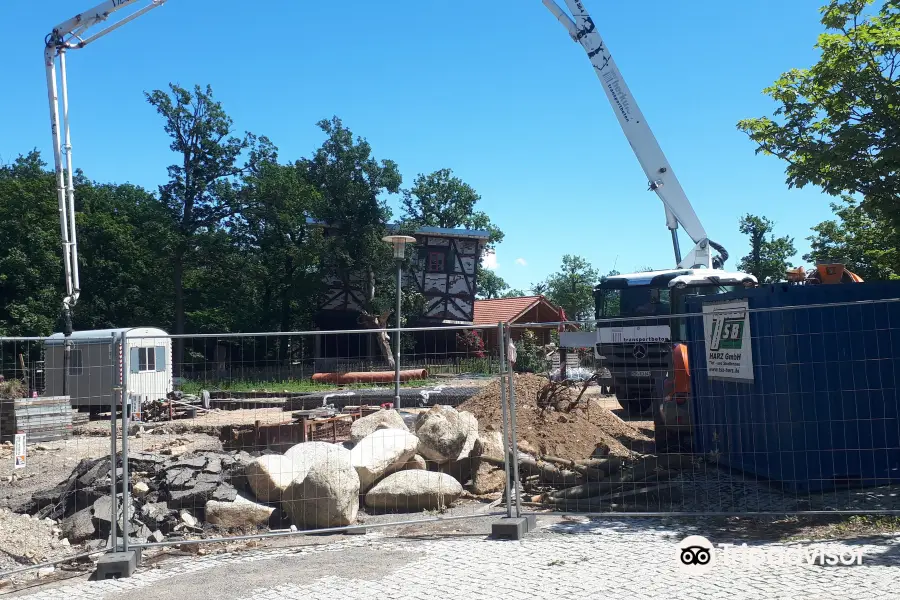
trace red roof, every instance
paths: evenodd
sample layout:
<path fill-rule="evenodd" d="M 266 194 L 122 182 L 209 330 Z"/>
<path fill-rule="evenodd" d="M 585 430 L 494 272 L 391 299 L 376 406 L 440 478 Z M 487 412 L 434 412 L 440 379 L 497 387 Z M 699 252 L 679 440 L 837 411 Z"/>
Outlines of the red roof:
<path fill-rule="evenodd" d="M 561 310 L 553 305 L 542 296 L 528 296 L 496 299 L 476 300 L 474 308 L 474 325 L 495 325 L 500 322 L 512 323 L 524 314 L 539 304 L 543 304 L 557 315 Z"/>

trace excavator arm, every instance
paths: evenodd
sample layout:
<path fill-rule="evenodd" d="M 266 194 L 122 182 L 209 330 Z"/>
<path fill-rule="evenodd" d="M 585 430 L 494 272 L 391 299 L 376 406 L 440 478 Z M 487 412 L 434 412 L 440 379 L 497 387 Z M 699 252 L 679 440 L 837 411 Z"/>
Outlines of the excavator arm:
<path fill-rule="evenodd" d="M 721 268 L 728 256 L 724 248 L 709 239 L 704 228 L 629 89 L 611 54 L 581 0 L 564 0 L 571 13 L 571 17 L 553 0 L 543 0 L 544 4 L 565 28 L 573 40 L 582 46 L 591 62 L 621 127 L 647 178 L 650 190 L 655 192 L 664 205 L 667 226 L 671 232 L 676 260 L 679 268 L 705 267 Z M 679 224 L 693 241 L 695 245 L 686 257 L 682 257 L 677 235 Z M 720 252 L 718 257 L 711 256 L 711 248 Z"/>

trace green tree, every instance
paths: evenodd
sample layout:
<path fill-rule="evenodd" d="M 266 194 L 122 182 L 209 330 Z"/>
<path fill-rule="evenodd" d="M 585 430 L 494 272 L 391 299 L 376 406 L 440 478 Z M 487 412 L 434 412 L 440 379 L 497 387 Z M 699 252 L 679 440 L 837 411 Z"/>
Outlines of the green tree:
<path fill-rule="evenodd" d="M 320 229 L 309 224 L 308 218 L 317 210 L 322 196 L 306 178 L 304 171 L 293 165 L 280 165 L 274 160 L 266 160 L 258 163 L 245 180 L 245 224 L 241 231 L 243 244 L 254 257 L 254 285 L 259 296 L 260 325 L 265 328 L 286 331 L 311 326 L 317 296 L 323 283 L 318 263 L 320 255 L 322 239 Z"/>
<path fill-rule="evenodd" d="M 900 158 L 896 140 L 900 139 L 900 53 L 897 48 L 900 28 L 900 1 L 886 0 L 876 15 L 862 15 L 873 0 L 833 0 L 821 9 L 825 32 L 819 36 L 816 47 L 821 53 L 818 62 L 810 68 L 789 70 L 763 92 L 778 103 L 773 118 L 764 117 L 739 121 L 738 125 L 757 145 L 757 153 L 772 154 L 787 162 L 787 183 L 791 188 L 815 184 L 831 195 L 860 194 L 864 210 L 872 208 L 896 227 L 900 224 Z"/>
<path fill-rule="evenodd" d="M 840 204 L 835 203 L 831 205 L 837 219 L 825 221 L 812 228 L 815 234 L 807 238 L 811 245 L 811 252 L 805 255 L 804 260 L 814 264 L 818 261 L 842 260 L 847 268 L 867 281 L 900 279 L 900 236 L 895 228 L 875 209 L 864 210 L 857 201 L 846 195 Z"/>
<path fill-rule="evenodd" d="M 796 252 L 792 238 L 788 236 L 777 237 L 773 234 L 774 222 L 765 217 L 756 216 L 748 213 L 741 218 L 739 227 L 741 232 L 749 237 L 750 253 L 742 258 L 737 266 L 739 270 L 750 273 L 756 277 L 760 283 L 772 283 L 784 280 L 788 268 L 792 267 L 790 259 Z"/>
<path fill-rule="evenodd" d="M 62 306 L 63 280 L 58 218 L 54 179 L 37 151 L 33 150 L 28 154 L 20 156 L 11 164 L 0 166 L 0 267 L 0 335 L 48 335 L 54 330 Z"/>
<path fill-rule="evenodd" d="M 327 137 L 311 159 L 300 160 L 297 164 L 306 180 L 313 184 L 321 196 L 314 216 L 340 234 L 326 236 L 322 257 L 323 275 L 341 280 L 346 284 L 362 284 L 365 305 L 360 316 L 360 323 L 373 329 L 385 326 L 394 305 L 395 287 L 386 283 L 393 281 L 395 267 L 389 247 L 382 241 L 391 213 L 383 194 L 399 193 L 402 180 L 397 164 L 391 160 L 378 160 L 372 156 L 372 146 L 363 138 L 354 136 L 338 117 L 317 123 Z M 377 339 L 386 360 L 393 365 L 392 353 L 387 335 L 379 334 Z"/>
<path fill-rule="evenodd" d="M 594 304 L 593 289 L 599 279 L 599 273 L 587 260 L 580 256 L 565 254 L 562 259 L 562 263 L 559 271 L 548 278 L 546 282 L 547 296 L 552 303 L 563 308 L 569 320 L 582 320 L 592 318 L 594 311 Z"/>
<path fill-rule="evenodd" d="M 477 298 L 484 299 L 494 299 L 502 297 L 509 288 L 505 281 L 492 270 L 484 268 L 478 269 L 477 284 Z"/>
<path fill-rule="evenodd" d="M 474 209 L 481 198 L 474 188 L 454 175 L 450 169 L 444 168 L 427 175 L 419 173 L 412 188 L 403 192 L 402 205 L 404 209 L 403 218 L 418 225 L 448 228 L 462 227 L 489 231 L 487 249 L 491 249 L 503 240 L 504 234 L 492 223 L 486 213 Z"/>
<path fill-rule="evenodd" d="M 234 186 L 243 169 L 238 160 L 242 153 L 257 140 L 249 133 L 240 137 L 233 135 L 233 122 L 213 95 L 211 87 L 195 86 L 193 92 L 171 83 L 168 92 L 157 90 L 145 94 L 147 100 L 164 119 L 164 129 L 171 139 L 170 149 L 178 155 L 178 161 L 168 168 L 169 182 L 159 187 L 160 200 L 167 209 L 174 233 L 168 251 L 170 256 L 174 298 L 174 334 L 185 333 L 186 316 L 185 299 L 185 270 L 193 256 L 197 236 L 213 232 L 241 214 Z M 180 367 L 183 353 L 183 339 L 176 339 L 173 362 L 177 372 Z"/>
<path fill-rule="evenodd" d="M 526 295 L 524 291 L 520 289 L 516 288 L 510 288 L 503 292 L 500 297 L 503 298 L 510 298 L 521 297 Z"/>
<path fill-rule="evenodd" d="M 173 295 L 171 283 L 171 265 L 164 251 L 159 250 L 172 236 L 165 208 L 150 192 L 130 184 L 107 184 L 91 181 L 80 174 L 76 178 L 76 221 L 78 232 L 82 294 L 75 311 L 75 326 L 79 329 L 96 329 L 131 326 L 157 326 L 169 329 L 172 323 Z"/>

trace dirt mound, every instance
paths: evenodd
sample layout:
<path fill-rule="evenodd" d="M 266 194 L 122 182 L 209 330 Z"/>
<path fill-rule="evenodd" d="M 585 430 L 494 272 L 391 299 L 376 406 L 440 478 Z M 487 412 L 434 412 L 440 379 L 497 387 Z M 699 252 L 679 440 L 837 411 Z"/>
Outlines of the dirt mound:
<path fill-rule="evenodd" d="M 610 456 L 630 457 L 634 452 L 646 452 L 652 444 L 652 440 L 624 422 L 586 395 L 576 407 L 568 412 L 561 412 L 551 407 L 545 410 L 538 407 L 537 399 L 541 390 L 548 382 L 546 378 L 530 374 L 516 374 L 515 379 L 516 383 L 517 425 L 520 443 L 524 441 L 542 455 L 547 455 L 574 460 L 589 458 L 598 446 L 608 449 Z M 493 429 L 500 430 L 502 422 L 499 381 L 494 381 L 478 394 L 459 406 L 459 410 L 470 411 L 477 417 L 481 429 Z M 560 399 L 576 399 L 580 388 L 564 392 Z"/>

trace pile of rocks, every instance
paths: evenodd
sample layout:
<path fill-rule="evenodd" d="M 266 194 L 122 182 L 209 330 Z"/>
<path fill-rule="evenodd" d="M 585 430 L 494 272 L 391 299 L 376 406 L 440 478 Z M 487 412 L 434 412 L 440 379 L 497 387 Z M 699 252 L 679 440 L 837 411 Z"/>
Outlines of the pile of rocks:
<path fill-rule="evenodd" d="M 201 452 L 190 456 L 174 457 L 148 453 L 129 453 L 131 503 L 128 522 L 124 523 L 124 501 L 120 484 L 117 489 L 118 533 L 125 529 L 130 537 L 142 541 L 162 541 L 168 535 L 199 531 L 200 515 L 195 516 L 198 506 L 201 510 L 210 502 L 234 503 L 238 498 L 237 489 L 246 483 L 243 470 L 255 458 L 244 452 L 229 453 Z M 107 539 L 112 523 L 112 483 L 109 457 L 97 459 L 85 459 L 78 464 L 68 479 L 54 488 L 35 493 L 24 511 L 37 517 L 58 520 L 63 535 L 72 543 Z M 117 457 L 117 481 L 122 477 L 121 458 Z"/>
<path fill-rule="evenodd" d="M 482 494 L 502 490 L 504 483 L 503 469 L 479 460 L 481 456 L 502 457 L 502 443 L 498 431 L 479 435 L 478 422 L 471 413 L 440 405 L 418 415 L 412 432 L 396 410 L 382 410 L 353 422 L 349 443 L 343 445 L 315 442 L 300 443 L 281 455 L 261 456 L 247 466 L 246 473 L 250 488 L 258 500 L 278 505 L 293 525 L 302 528 L 319 528 L 345 526 L 355 522 L 361 503 L 373 511 L 417 512 L 424 510 L 439 510 L 451 506 L 463 493 L 463 484 L 473 479 L 472 490 Z"/>
<path fill-rule="evenodd" d="M 115 490 L 118 498 L 117 531 L 139 541 L 155 541 L 203 533 L 206 526 L 241 530 L 294 526 L 305 529 L 345 526 L 355 523 L 361 504 L 371 511 L 413 512 L 446 509 L 459 499 L 466 483 L 477 495 L 503 490 L 504 470 L 496 464 L 503 455 L 499 432 L 480 433 L 474 415 L 445 406 L 436 406 L 418 416 L 411 431 L 396 410 L 382 410 L 353 422 L 350 440 L 344 444 L 307 442 L 295 445 L 283 454 L 203 451 L 176 456 L 148 453 L 129 453 L 130 509 L 126 520 L 121 489 Z M 34 494 L 25 511 L 38 518 L 58 521 L 63 536 L 73 543 L 106 540 L 112 527 L 111 463 L 108 458 L 81 461 L 67 480 L 54 488 Z M 121 463 L 117 467 L 117 481 L 121 481 Z"/>

